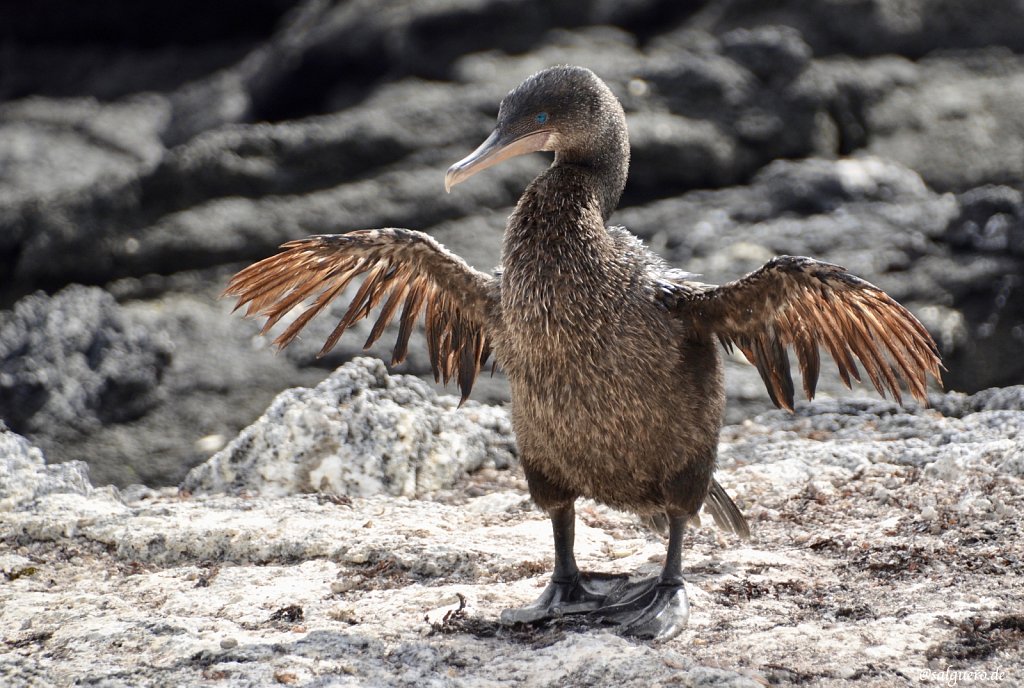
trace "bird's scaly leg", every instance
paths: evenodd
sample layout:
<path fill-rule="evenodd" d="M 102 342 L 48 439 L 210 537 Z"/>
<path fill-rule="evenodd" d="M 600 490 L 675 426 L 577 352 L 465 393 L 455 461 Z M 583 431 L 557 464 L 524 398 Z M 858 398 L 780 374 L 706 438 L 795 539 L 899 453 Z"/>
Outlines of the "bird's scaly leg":
<path fill-rule="evenodd" d="M 549 584 L 535 602 L 525 607 L 503 611 L 501 617 L 502 624 L 533 623 L 551 620 L 565 615 L 590 613 L 601 608 L 606 598 L 624 583 L 623 577 L 582 574 L 577 566 L 574 555 L 574 536 L 575 512 L 573 502 L 549 509 L 553 530 L 555 550 L 555 567 Z"/>
<path fill-rule="evenodd" d="M 505 610 L 500 617 L 503 624 L 533 624 L 553 620 L 568 615 L 584 615 L 599 623 L 614 625 L 625 635 L 648 639 L 667 640 L 679 634 L 688 622 L 689 607 L 681 572 L 682 539 L 686 521 L 686 516 L 669 517 L 670 537 L 665 565 L 659 576 L 635 581 L 624 575 L 584 573 L 578 569 L 573 553 L 575 513 L 572 503 L 565 506 L 550 509 L 555 545 L 555 567 L 551 580 L 536 602 L 522 608 Z"/>

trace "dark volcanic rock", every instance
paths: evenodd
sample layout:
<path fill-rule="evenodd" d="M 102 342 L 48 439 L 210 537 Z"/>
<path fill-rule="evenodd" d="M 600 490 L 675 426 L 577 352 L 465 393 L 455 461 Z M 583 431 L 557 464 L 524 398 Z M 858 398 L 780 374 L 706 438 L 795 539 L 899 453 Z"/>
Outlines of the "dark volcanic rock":
<path fill-rule="evenodd" d="M 956 220 L 949 226 L 946 237 L 950 244 L 955 248 L 994 254 L 1010 254 L 1016 256 L 1024 256 L 1024 195 L 1020 190 L 1004 186 L 983 186 L 964 193 L 959 196 L 960 213 Z"/>
<path fill-rule="evenodd" d="M 826 0 L 810 3 L 799 0 L 784 0 L 768 3 L 757 0 L 740 0 L 727 3 L 709 3 L 702 25 L 714 31 L 722 31 L 737 27 L 754 27 L 777 24 L 797 29 L 817 54 L 847 53 L 860 56 L 892 53 L 918 58 L 934 50 L 976 48 L 1001 44 L 1015 51 L 1024 50 L 1024 8 L 1014 0 L 992 0 L 982 3 L 965 0 Z"/>
<path fill-rule="evenodd" d="M 964 292 L 956 299 L 970 333 L 948 358 L 947 365 L 951 370 L 971 370 L 970 376 L 956 382 L 955 388 L 964 389 L 1024 380 L 1024 364 L 1019 353 L 1024 349 L 1024 218 L 1024 204 L 1020 190 L 1004 186 L 983 186 L 958 196 L 960 211 L 958 217 L 949 225 L 945 238 L 959 256 L 974 256 L 973 265 L 1003 266 L 996 270 L 964 282 Z"/>
<path fill-rule="evenodd" d="M 160 384 L 171 361 L 172 348 L 166 336 L 158 330 L 141 327 L 130 322 L 111 295 L 97 288 L 69 287 L 51 298 L 39 293 L 20 300 L 13 311 L 0 320 L 0 416 L 14 430 L 34 438 L 55 461 L 77 458 L 75 444 L 104 426 L 134 420 L 151 410 L 160 400 Z"/>
<path fill-rule="evenodd" d="M 159 136 L 167 119 L 168 105 L 162 97 L 149 95 L 105 105 L 89 99 L 61 100 L 34 98 L 0 105 L 0 209 L 0 295 L 9 298 L 41 285 L 59 287 L 76 280 L 102 281 L 114 273 L 112 226 L 138 206 L 138 176 L 155 167 L 164 152 Z"/>
<path fill-rule="evenodd" d="M 280 17 L 294 4 L 294 0 L 230 0 L 213 4 L 191 0 L 170 4 L 121 2 L 79 2 L 75 0 L 40 0 L 29 7 L 15 3 L 0 3 L 0 40 L 5 48 L 0 53 L 0 101 L 36 94 L 57 97 L 94 96 L 105 101 L 144 91 L 168 91 L 236 62 L 272 33 Z"/>
<path fill-rule="evenodd" d="M 231 317 L 229 304 L 216 298 L 227 276 L 223 271 L 213 273 L 191 273 L 168 279 L 152 278 L 140 284 L 132 279 L 111 286 L 115 292 L 145 296 L 149 287 L 149 298 L 124 298 L 123 311 L 130 322 L 149 331 L 161 331 L 171 344 L 174 358 L 163 374 L 160 403 L 144 416 L 131 422 L 107 425 L 69 449 L 78 458 L 89 458 L 96 483 L 165 485 L 179 483 L 188 470 L 218 450 L 242 428 L 259 416 L 281 388 L 316 384 L 326 371 L 298 368 L 281 356 L 275 356 L 267 341 L 255 337 L 258 324 Z"/>
<path fill-rule="evenodd" d="M 1018 183 L 1024 176 L 1024 123 L 1019 115 L 1024 107 L 1024 59 L 1001 51 L 992 51 L 966 58 L 941 57 L 921 61 L 915 82 L 889 93 L 867 109 L 868 150 L 900 162 L 918 171 L 927 182 L 936 189 L 961 191 L 984 184 Z"/>

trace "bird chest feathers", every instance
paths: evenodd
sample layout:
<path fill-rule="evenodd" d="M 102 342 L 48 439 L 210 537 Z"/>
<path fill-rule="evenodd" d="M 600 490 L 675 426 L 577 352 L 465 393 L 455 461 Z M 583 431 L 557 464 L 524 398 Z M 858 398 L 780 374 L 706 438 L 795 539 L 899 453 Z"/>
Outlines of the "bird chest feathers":
<path fill-rule="evenodd" d="M 559 389 L 579 390 L 604 383 L 622 385 L 621 376 L 627 375 L 634 380 L 652 375 L 665 364 L 659 352 L 675 349 L 674 330 L 637 285 L 636 271 L 595 251 L 594 241 L 575 244 L 571 237 L 553 241 L 529 242 L 516 247 L 501 276 L 502 326 L 494 345 L 499 362 L 513 380 L 550 393 Z"/>
<path fill-rule="evenodd" d="M 613 264 L 608 263 L 594 253 L 593 247 L 563 237 L 552 242 L 523 242 L 507 255 L 501 286 L 502 313 L 505 327 L 523 346 L 552 353 L 560 350 L 568 354 L 581 355 L 602 345 L 603 331 L 620 316 L 630 296 L 620 283 Z"/>
<path fill-rule="evenodd" d="M 502 309 L 507 326 L 521 338 L 540 346 L 577 347 L 592 343 L 602 324 L 621 310 L 630 296 L 601 216 L 593 201 L 582 192 L 576 193 L 571 185 L 554 194 L 547 193 L 546 185 L 539 179 L 526 193 L 509 219 L 503 249 L 503 272 L 501 278 Z"/>

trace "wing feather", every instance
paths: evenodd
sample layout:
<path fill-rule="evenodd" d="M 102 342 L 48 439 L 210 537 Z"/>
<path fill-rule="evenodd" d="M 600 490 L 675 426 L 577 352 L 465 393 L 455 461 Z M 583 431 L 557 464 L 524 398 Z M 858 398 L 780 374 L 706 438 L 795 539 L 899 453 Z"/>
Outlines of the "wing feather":
<path fill-rule="evenodd" d="M 408 275 L 395 275 L 396 285 L 391 291 L 388 298 L 362 348 L 367 349 L 375 343 L 382 335 L 386 327 L 393 319 L 395 313 L 405 298 L 408 292 Z"/>
<path fill-rule="evenodd" d="M 735 345 L 757 368 L 774 403 L 792 411 L 794 392 L 787 350 L 791 346 L 796 356 L 807 398 L 813 398 L 820 369 L 819 347 L 826 349 L 837 365 L 840 378 L 849 388 L 852 378 L 861 381 L 857 360 L 878 392 L 902 402 L 901 382 L 916 400 L 927 404 L 927 378 L 929 374 L 941 383 L 941 363 L 937 347 L 926 329 L 910 312 L 878 288 L 835 265 L 801 257 L 781 256 L 739 280 L 717 287 L 679 283 L 672 297 L 674 314 L 687 320 L 692 331 L 703 336 L 716 336 L 729 350 Z"/>
<path fill-rule="evenodd" d="M 280 252 L 240 271 L 230 281 L 224 294 L 237 297 L 236 310 L 246 304 L 246 316 L 263 316 L 268 318 L 260 333 L 266 333 L 294 308 L 312 298 L 312 302 L 273 342 L 281 349 L 293 341 L 308 323 L 359 278 L 363 278 L 346 311 L 325 342 L 318 356 L 326 355 L 354 323 L 369 316 L 378 305 L 383 304 L 363 348 L 367 348 L 377 341 L 402 307 L 392 361 L 395 365 L 405 359 L 412 330 L 420 315 L 424 313 L 429 357 L 435 378 L 446 382 L 457 378 L 463 401 L 467 398 L 490 349 L 487 322 L 494 277 L 475 270 L 425 233 L 390 228 L 377 230 L 363 230 L 341 235 L 320 235 L 283 243 Z"/>

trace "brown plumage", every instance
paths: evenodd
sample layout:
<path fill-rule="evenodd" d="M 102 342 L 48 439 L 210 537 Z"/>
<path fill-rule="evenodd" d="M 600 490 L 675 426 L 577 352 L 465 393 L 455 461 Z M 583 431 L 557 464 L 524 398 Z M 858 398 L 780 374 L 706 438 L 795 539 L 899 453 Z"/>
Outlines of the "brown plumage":
<path fill-rule="evenodd" d="M 469 395 L 478 372 L 491 354 L 484 324 L 489 300 L 486 296 L 493 278 L 472 268 L 425 233 L 393 228 L 356 231 L 348 234 L 314 236 L 285 243 L 282 252 L 242 270 L 232 278 L 224 294 L 238 296 L 238 307 L 247 304 L 246 316 L 260 315 L 268 318 L 260 333 L 266 334 L 287 312 L 315 295 L 314 301 L 274 341 L 280 349 L 288 345 L 311 319 L 317 315 L 357 277 L 366 275 L 346 312 L 319 352 L 320 357 L 332 349 L 349 326 L 370 314 L 383 300 L 384 304 L 363 348 L 370 348 L 401 309 L 399 335 L 393 352 L 392 365 L 404 361 L 413 326 L 424 311 L 429 355 L 435 379 L 444 383 L 457 378 L 464 401 Z"/>
<path fill-rule="evenodd" d="M 854 358 L 859 359 L 876 389 L 884 396 L 887 392 L 901 403 L 900 379 L 906 384 L 914 398 L 927 405 L 927 374 L 940 379 L 940 361 L 934 340 L 912 314 L 877 287 L 849 273 L 839 266 L 802 257 L 783 256 L 773 259 L 753 273 L 718 288 L 683 282 L 671 290 L 679 293 L 674 312 L 689 319 L 694 332 L 714 333 L 728 350 L 735 345 L 758 370 L 775 405 L 793 411 L 794 393 L 786 347 L 793 347 L 800 368 L 805 396 L 813 398 L 820 367 L 818 347 L 822 345 L 836 362 L 841 379 L 849 389 L 852 378 L 861 380 Z"/>
<path fill-rule="evenodd" d="M 555 163 L 528 186 L 507 224 L 501 267 L 492 275 L 475 270 L 423 233 L 401 229 L 370 230 L 292 241 L 278 254 L 239 272 L 226 289 L 250 315 L 267 316 L 264 333 L 300 302 L 314 301 L 275 341 L 285 347 L 311 319 L 361 276 L 362 284 L 321 354 L 333 347 L 347 327 L 382 306 L 366 345 L 370 345 L 396 316 L 401 324 L 392 362 L 405 358 L 411 328 L 422 311 L 435 379 L 457 379 L 465 400 L 481 367 L 492 354 L 510 379 L 513 423 L 532 497 L 551 514 L 555 538 L 555 571 L 548 589 L 534 605 L 502 615 L 506 623 L 535 622 L 565 613 L 590 613 L 621 625 L 624 632 L 643 637 L 671 638 L 686 624 L 687 609 L 680 565 L 682 529 L 704 504 L 720 526 L 746 537 L 746 520 L 713 476 L 724 398 L 719 344 L 738 348 L 759 371 L 775 404 L 792 410 L 795 396 L 787 349 L 795 351 L 807 397 L 812 398 L 820 369 L 819 346 L 833 356 L 844 384 L 859 378 L 857 359 L 878 391 L 901 399 L 901 383 L 924 404 L 928 373 L 939 379 L 939 359 L 935 344 L 917 319 L 880 290 L 837 266 L 807 258 L 779 257 L 743 278 L 719 287 L 698 283 L 669 267 L 626 230 L 605 225 L 623 190 L 630 156 L 624 116 L 618 101 L 596 75 L 582 68 L 558 67 L 535 74 L 503 99 L 495 131 L 476 151 L 447 171 L 447 188 L 508 157 L 538 150 L 555 151 Z M 580 574 L 572 554 L 574 502 L 580 495 L 636 512 L 669 527 L 669 548 L 662 575 L 650 582 L 612 584 Z"/>

